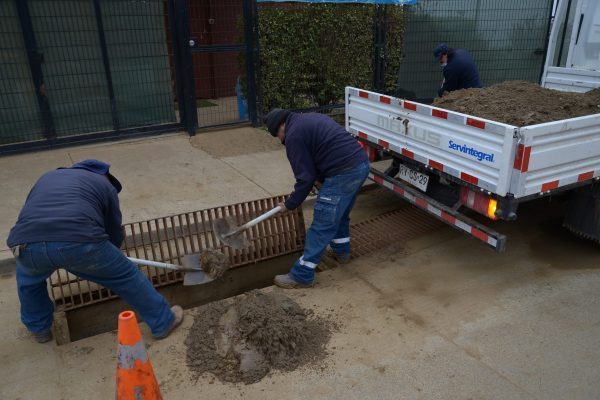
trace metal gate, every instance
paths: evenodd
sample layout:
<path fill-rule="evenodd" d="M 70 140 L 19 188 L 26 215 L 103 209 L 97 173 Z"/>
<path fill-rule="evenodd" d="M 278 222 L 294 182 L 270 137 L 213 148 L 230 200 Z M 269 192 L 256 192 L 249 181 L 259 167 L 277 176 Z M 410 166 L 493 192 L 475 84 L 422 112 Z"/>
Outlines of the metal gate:
<path fill-rule="evenodd" d="M 0 0 L 0 109 L 0 154 L 90 141 L 180 130 L 185 129 L 192 136 L 198 128 L 250 121 L 255 122 L 253 0 L 151 0 L 137 1 L 103 0 Z"/>
<path fill-rule="evenodd" d="M 189 37 L 188 42 L 193 68 L 193 83 L 192 87 L 195 91 L 195 104 L 199 127 L 213 127 L 233 124 L 246 121 L 256 122 L 255 103 L 254 68 L 255 18 L 255 0 L 188 0 Z"/>

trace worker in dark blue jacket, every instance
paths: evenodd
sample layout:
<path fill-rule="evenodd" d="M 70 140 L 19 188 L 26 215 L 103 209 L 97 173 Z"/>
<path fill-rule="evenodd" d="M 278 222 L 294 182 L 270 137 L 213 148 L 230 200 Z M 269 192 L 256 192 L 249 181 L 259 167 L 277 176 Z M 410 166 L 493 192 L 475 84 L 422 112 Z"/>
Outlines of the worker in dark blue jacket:
<path fill-rule="evenodd" d="M 62 268 L 84 279 L 95 282 L 115 292 L 134 308 L 148 325 L 156 338 L 164 338 L 182 321 L 183 311 L 180 306 L 169 307 L 168 303 L 153 287 L 148 278 L 118 249 L 124 240 L 118 196 L 122 185 L 109 171 L 109 165 L 99 160 L 85 160 L 67 168 L 60 168 L 44 174 L 32 188 L 20 213 L 16 225 L 11 229 L 7 243 L 15 255 L 18 293 L 21 304 L 21 320 L 39 343 L 52 340 L 51 328 L 53 317 L 53 304 L 48 295 L 45 280 L 58 268 Z"/>
<path fill-rule="evenodd" d="M 463 49 L 454 49 L 450 48 L 445 44 L 439 44 L 434 51 L 434 56 L 439 62 L 443 69 L 443 73 L 444 79 L 442 85 L 438 91 L 438 96 L 443 97 L 444 93 L 462 89 L 475 88 L 481 88 L 482 84 L 479 77 L 479 73 L 474 59 L 468 51 Z"/>
<path fill-rule="evenodd" d="M 303 255 L 297 260 L 288 274 L 275 276 L 275 285 L 286 288 L 312 287 L 315 277 L 315 270 L 328 246 L 331 247 L 330 255 L 341 264 L 350 261 L 350 247 L 349 216 L 355 202 L 357 194 L 368 175 L 369 169 L 368 158 L 355 139 L 343 128 L 330 117 L 316 113 L 300 114 L 281 109 L 273 109 L 266 117 L 265 122 L 270 133 L 279 138 L 286 148 L 286 153 L 296 179 L 294 190 L 285 202 L 280 205 L 283 211 L 292 210 L 300 206 L 314 186 L 320 189 L 314 208 L 313 221 L 307 233 Z"/>

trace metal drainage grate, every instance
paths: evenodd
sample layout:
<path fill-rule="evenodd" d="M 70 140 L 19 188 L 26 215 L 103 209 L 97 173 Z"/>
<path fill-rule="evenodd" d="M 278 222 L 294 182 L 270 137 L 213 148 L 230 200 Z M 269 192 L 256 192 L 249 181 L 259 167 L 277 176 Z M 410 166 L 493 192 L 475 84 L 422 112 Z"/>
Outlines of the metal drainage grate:
<path fill-rule="evenodd" d="M 418 237 L 443 227 L 443 223 L 433 218 L 418 208 L 412 207 L 407 208 L 387 213 L 356 224 L 351 226 L 352 248 L 351 254 L 353 258 L 369 254 L 377 250 L 384 248 L 393 244 L 398 244 L 402 245 L 411 239 Z"/>
<path fill-rule="evenodd" d="M 233 268 L 288 254 L 301 251 L 305 240 L 305 228 L 301 206 L 293 211 L 277 215 L 248 230 L 246 234 L 252 244 L 249 248 L 240 251 L 221 245 L 212 230 L 212 221 L 227 216 L 235 218 L 239 224 L 243 223 L 269 210 L 286 199 L 285 195 L 268 198 L 144 221 L 127 224 L 123 226 L 126 238 L 122 250 L 127 256 L 181 264 L 183 255 L 200 252 L 205 249 L 218 249 L 229 257 Z M 48 279 L 51 295 L 58 309 L 64 311 L 82 307 L 114 298 L 118 296 L 105 288 L 92 282 L 81 279 L 63 269 L 59 269 Z M 139 268 L 148 276 L 155 288 L 183 281 L 182 273 L 144 266 Z"/>

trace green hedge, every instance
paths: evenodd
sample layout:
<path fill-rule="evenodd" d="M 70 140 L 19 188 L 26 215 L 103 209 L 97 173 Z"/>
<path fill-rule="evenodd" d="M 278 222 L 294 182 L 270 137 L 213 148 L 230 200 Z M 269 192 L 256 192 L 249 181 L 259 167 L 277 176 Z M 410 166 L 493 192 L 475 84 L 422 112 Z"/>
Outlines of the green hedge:
<path fill-rule="evenodd" d="M 261 103 L 259 111 L 266 111 L 273 107 L 292 108 L 309 108 L 343 103 L 345 86 L 350 85 L 368 89 L 372 87 L 373 75 L 373 17 L 376 6 L 360 4 L 297 4 L 291 5 L 260 5 L 259 10 L 259 63 L 257 80 Z M 394 93 L 401 56 L 403 25 L 403 12 L 401 6 L 386 6 L 388 47 L 382 52 L 387 68 L 385 79 L 386 91 Z"/>

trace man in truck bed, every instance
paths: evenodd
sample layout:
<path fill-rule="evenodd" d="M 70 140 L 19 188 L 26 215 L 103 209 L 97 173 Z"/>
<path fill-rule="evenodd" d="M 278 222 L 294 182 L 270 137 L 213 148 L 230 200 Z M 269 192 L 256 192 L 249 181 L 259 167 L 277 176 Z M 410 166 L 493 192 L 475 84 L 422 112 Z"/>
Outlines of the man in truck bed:
<path fill-rule="evenodd" d="M 481 88 L 482 86 L 476 64 L 470 53 L 464 49 L 454 49 L 450 48 L 445 44 L 439 44 L 434 51 L 434 56 L 439 62 L 443 69 L 444 80 L 442 86 L 438 89 L 438 94 L 441 98 L 444 93 L 462 89 L 473 88 Z"/>

